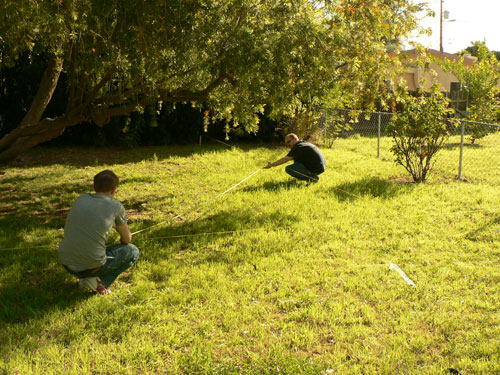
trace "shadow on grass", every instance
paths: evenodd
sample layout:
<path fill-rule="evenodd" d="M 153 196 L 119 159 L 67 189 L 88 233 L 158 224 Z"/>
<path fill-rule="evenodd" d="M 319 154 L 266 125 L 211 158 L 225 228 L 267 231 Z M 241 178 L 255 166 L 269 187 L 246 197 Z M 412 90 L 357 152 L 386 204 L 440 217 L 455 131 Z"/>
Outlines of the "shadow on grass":
<path fill-rule="evenodd" d="M 354 182 L 342 184 L 331 188 L 332 193 L 341 201 L 351 201 L 366 196 L 377 198 L 378 197 L 385 199 L 391 198 L 411 187 L 408 185 L 402 185 L 390 182 L 374 177 L 368 177 Z"/>
<path fill-rule="evenodd" d="M 477 242 L 492 242 L 498 240 L 498 231 L 495 227 L 500 224 L 500 217 L 498 214 L 497 217 L 493 218 L 486 223 L 482 225 L 478 228 L 464 235 L 467 240 Z"/>
<path fill-rule="evenodd" d="M 31 179 L 20 177 L 11 182 L 16 184 L 12 186 L 4 185 L 0 187 L 0 252 L 0 328 L 7 323 L 24 323 L 32 319 L 42 318 L 46 313 L 58 309 L 71 308 L 74 304 L 91 296 L 91 294 L 76 287 L 76 278 L 65 271 L 60 264 L 57 247 L 63 235 L 63 228 L 67 214 L 74 200 L 74 191 L 87 192 L 90 185 L 86 182 L 68 182 L 48 187 L 35 187 L 29 184 Z M 135 212 L 143 212 L 143 201 L 130 198 L 127 202 Z"/>
<path fill-rule="evenodd" d="M 164 242 L 167 246 L 160 251 L 146 253 L 146 259 L 154 263 L 168 258 L 182 251 L 190 251 L 216 239 L 228 239 L 238 233 L 245 232 L 255 232 L 262 231 L 262 227 L 267 223 L 275 229 L 286 228 L 297 222 L 297 217 L 293 215 L 285 215 L 278 211 L 271 214 L 266 214 L 250 211 L 237 211 L 233 210 L 199 218 L 191 221 L 182 222 L 177 224 L 171 223 L 153 230 L 143 232 L 143 235 L 137 234 L 134 240 L 138 247 L 147 252 L 147 247 L 150 241 Z M 217 252 L 197 253 L 197 264 L 208 262 L 237 264 L 247 262 L 250 249 L 241 249 L 237 252 Z M 275 250 L 270 249 L 265 251 L 267 256 Z M 219 246 L 230 246 L 226 243 Z"/>
<path fill-rule="evenodd" d="M 21 236 L 25 228 L 22 224 L 30 220 L 26 211 L 23 216 L 18 216 L 19 222 L 10 228 L 18 232 L 19 249 L 5 250 L 0 251 L 0 269 L 2 276 L 0 307 L 0 328 L 6 324 L 25 323 L 33 319 L 42 319 L 44 315 L 56 310 L 68 309 L 93 295 L 76 287 L 76 278 L 65 271 L 60 264 L 56 245 L 49 248 L 36 248 L 22 247 L 26 242 Z M 240 211 L 232 210 L 207 216 L 203 214 L 200 218 L 191 221 L 167 223 L 134 236 L 134 242 L 141 250 L 143 261 L 155 263 L 173 256 L 178 253 L 187 251 L 207 245 L 207 238 L 230 238 L 236 231 L 258 231 L 266 222 L 276 228 L 290 226 L 298 219 L 292 215 L 284 215 L 278 211 L 271 214 L 266 214 L 253 210 Z M 218 262 L 232 265 L 247 262 L 252 249 L 240 249 L 230 252 L 220 251 L 216 247 L 214 251 L 193 253 L 197 264 Z M 168 241 L 168 245 L 160 251 L 147 251 L 152 241 Z M 145 228 L 156 223 L 144 220 Z M 162 239 L 160 237 L 182 236 L 186 237 Z M 232 245 L 229 241 L 220 247 Z M 276 250 L 272 249 L 265 250 L 271 253 Z M 33 222 L 34 227 L 39 226 Z"/>
<path fill-rule="evenodd" d="M 15 247 L 38 246 L 47 244 L 44 234 L 33 236 L 27 244 L 26 235 L 39 229 L 50 230 L 63 228 L 66 216 L 73 202 L 71 192 L 88 190 L 88 184 L 71 182 L 45 188 L 34 189 L 29 183 L 30 178 L 20 178 L 15 181 L 15 187 L 0 186 L 0 193 L 2 197 L 0 201 L 0 233 L 1 243 L 0 248 Z"/>
<path fill-rule="evenodd" d="M 240 191 L 247 192 L 254 192 L 262 190 L 266 190 L 276 192 L 283 190 L 288 190 L 292 188 L 302 187 L 306 187 L 306 183 L 304 181 L 300 181 L 296 179 L 292 179 L 285 181 L 269 181 L 265 182 L 260 185 L 247 186 Z"/>
<path fill-rule="evenodd" d="M 76 279 L 70 275 L 60 266 L 56 249 L 37 248 L 31 249 L 3 250 L 0 254 L 1 258 L 0 265 L 3 281 L 0 287 L 0 332 L 4 324 L 13 323 L 24 323 L 32 319 L 42 318 L 48 312 L 60 309 L 69 308 L 78 302 L 86 299 L 92 295 L 87 292 L 77 288 Z M 5 268 L 5 259 L 14 267 Z"/>
<path fill-rule="evenodd" d="M 0 165 L 0 170 L 8 167 L 23 168 L 30 168 L 40 166 L 49 166 L 57 164 L 77 167 L 107 165 L 112 164 L 120 164 L 137 163 L 146 160 L 162 160 L 174 157 L 188 157 L 194 155 L 201 155 L 205 153 L 222 152 L 227 152 L 233 149 L 221 144 L 203 144 L 205 145 L 157 146 L 145 146 L 132 149 L 107 147 L 100 148 L 96 147 L 57 147 L 41 146 L 33 149 L 21 155 L 15 160 L 6 165 Z M 254 148 L 267 146 L 272 147 L 274 145 L 256 144 L 243 144 L 233 146 L 243 150 L 250 150 Z"/>
<path fill-rule="evenodd" d="M 63 227 L 68 212 L 74 202 L 75 192 L 79 195 L 87 192 L 91 193 L 91 184 L 87 182 L 69 182 L 48 187 L 35 189 L 27 184 L 31 178 L 21 179 L 16 179 L 16 188 L 0 187 L 0 193 L 3 197 L 0 201 L 0 236 L 3 231 L 8 231 L 9 242 L 23 241 L 22 236 L 27 228 L 43 226 L 50 229 L 58 229 Z M 147 211 L 146 206 L 151 200 L 157 199 L 153 193 L 148 196 L 143 196 L 139 199 L 135 197 L 121 200 L 129 213 L 135 214 Z M 126 180 L 123 184 L 131 182 Z M 167 194 L 166 198 L 173 196 Z"/>
<path fill-rule="evenodd" d="M 442 149 L 447 150 L 453 150 L 459 148 L 460 148 L 460 143 L 458 142 L 454 143 L 448 143 L 442 146 Z M 475 143 L 476 144 L 464 143 L 464 148 L 478 149 L 484 147 L 483 145 Z"/>
<path fill-rule="evenodd" d="M 0 248 L 21 247 L 35 247 L 47 244 L 47 237 L 43 233 L 35 234 L 41 229 L 48 231 L 63 228 L 66 216 L 73 202 L 72 193 L 76 191 L 84 192 L 88 188 L 88 184 L 82 183 L 70 182 L 36 190 L 21 178 L 16 181 L 15 187 L 11 188 L 0 186 L 0 193 L 3 197 L 0 201 L 0 238 L 2 238 Z M 9 260 L 1 259 L 4 264 Z M 29 236 L 29 242 L 25 237 Z"/>

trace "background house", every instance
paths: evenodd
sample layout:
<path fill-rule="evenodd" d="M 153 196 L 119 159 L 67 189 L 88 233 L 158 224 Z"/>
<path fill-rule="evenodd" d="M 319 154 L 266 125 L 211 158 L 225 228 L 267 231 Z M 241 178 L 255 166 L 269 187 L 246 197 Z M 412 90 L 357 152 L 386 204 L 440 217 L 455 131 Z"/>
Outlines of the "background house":
<path fill-rule="evenodd" d="M 444 92 L 448 93 L 456 90 L 459 85 L 458 79 L 451 73 L 443 71 L 437 61 L 429 60 L 425 67 L 421 67 L 417 66 L 416 61 L 421 57 L 424 52 L 433 57 L 443 61 L 447 58 L 450 60 L 460 60 L 460 56 L 455 54 L 446 53 L 431 49 L 421 51 L 415 49 L 402 52 L 401 59 L 406 70 L 402 77 L 406 83 L 408 90 L 415 91 L 418 89 L 429 89 L 434 83 L 438 82 Z M 471 67 L 477 60 L 477 58 L 469 55 L 464 56 L 464 64 Z"/>
<path fill-rule="evenodd" d="M 468 93 L 460 84 L 460 83 L 453 73 L 444 71 L 436 60 L 440 60 L 444 62 L 446 59 L 459 61 L 461 56 L 431 49 L 422 50 L 412 49 L 401 53 L 400 58 L 405 69 L 404 73 L 400 76 L 409 91 L 416 91 L 419 89 L 427 90 L 435 83 L 439 83 L 442 91 L 446 93 L 451 100 L 452 107 L 460 111 L 464 111 L 467 109 Z M 477 61 L 477 57 L 465 54 L 463 62 L 465 66 L 473 66 Z M 423 56 L 423 54 L 433 57 L 425 60 L 419 59 L 428 62 L 423 66 L 417 65 L 416 61 Z M 497 86 L 500 88 L 500 81 Z"/>

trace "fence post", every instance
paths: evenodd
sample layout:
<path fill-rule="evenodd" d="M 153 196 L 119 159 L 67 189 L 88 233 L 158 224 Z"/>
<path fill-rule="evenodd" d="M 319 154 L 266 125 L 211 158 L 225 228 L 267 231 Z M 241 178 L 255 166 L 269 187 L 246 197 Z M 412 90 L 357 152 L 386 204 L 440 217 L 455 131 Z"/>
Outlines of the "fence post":
<path fill-rule="evenodd" d="M 381 133 L 381 114 L 379 111 L 378 116 L 378 135 L 377 152 L 377 158 L 380 158 L 380 151 Z"/>
<path fill-rule="evenodd" d="M 458 179 L 461 180 L 462 178 L 462 174 L 463 158 L 464 138 L 464 121 L 461 121 L 461 134 L 460 151 L 459 164 Z"/>

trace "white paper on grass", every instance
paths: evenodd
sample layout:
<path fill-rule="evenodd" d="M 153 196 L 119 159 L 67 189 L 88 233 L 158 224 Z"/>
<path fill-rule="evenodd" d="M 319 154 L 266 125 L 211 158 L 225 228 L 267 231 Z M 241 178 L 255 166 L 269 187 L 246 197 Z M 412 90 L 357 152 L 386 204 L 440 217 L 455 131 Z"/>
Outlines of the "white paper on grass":
<path fill-rule="evenodd" d="M 391 263 L 389 267 L 389 270 L 394 269 L 398 272 L 405 281 L 410 285 L 414 287 L 416 286 L 414 282 L 408 277 L 400 267 L 396 264 Z"/>

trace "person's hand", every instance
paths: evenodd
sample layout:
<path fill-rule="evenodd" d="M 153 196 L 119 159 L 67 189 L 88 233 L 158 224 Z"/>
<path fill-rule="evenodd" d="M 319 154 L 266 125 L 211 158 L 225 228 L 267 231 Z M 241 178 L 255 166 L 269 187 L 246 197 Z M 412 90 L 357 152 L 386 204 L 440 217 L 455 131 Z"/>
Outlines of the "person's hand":
<path fill-rule="evenodd" d="M 272 167 L 272 163 L 270 162 L 268 162 L 267 166 L 264 167 L 264 169 L 268 169 Z"/>

